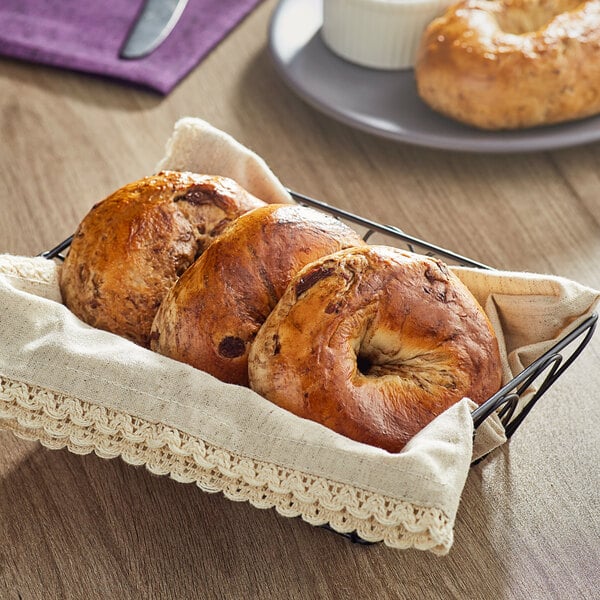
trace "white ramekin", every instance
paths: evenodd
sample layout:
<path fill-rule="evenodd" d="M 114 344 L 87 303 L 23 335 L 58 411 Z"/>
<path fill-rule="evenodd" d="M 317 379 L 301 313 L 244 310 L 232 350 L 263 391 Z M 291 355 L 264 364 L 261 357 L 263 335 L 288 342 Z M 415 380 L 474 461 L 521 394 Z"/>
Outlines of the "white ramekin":
<path fill-rule="evenodd" d="M 322 37 L 326 45 L 336 54 L 349 61 L 363 66 L 381 69 L 401 69 L 413 67 L 418 46 L 424 30 L 431 21 L 444 12 L 454 0 L 323 0 L 323 18 Z"/>

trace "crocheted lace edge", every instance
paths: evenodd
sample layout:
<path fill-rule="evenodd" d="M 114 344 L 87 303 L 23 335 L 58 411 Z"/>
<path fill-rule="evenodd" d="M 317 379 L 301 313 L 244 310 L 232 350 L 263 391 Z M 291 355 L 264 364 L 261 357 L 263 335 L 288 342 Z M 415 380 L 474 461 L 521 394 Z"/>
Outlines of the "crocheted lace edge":
<path fill-rule="evenodd" d="M 0 376 L 0 428 L 9 430 L 19 437 L 38 442 L 50 449 L 66 448 L 76 454 L 96 453 L 101 458 L 121 457 L 128 464 L 145 466 L 152 474 L 169 476 L 178 482 L 193 483 L 206 492 L 220 492 L 233 501 L 246 501 L 258 508 L 275 508 L 280 515 L 300 518 L 313 525 L 328 525 L 339 533 L 356 532 L 363 540 L 383 543 L 391 548 L 428 550 L 437 555 L 447 554 L 453 542 L 453 521 L 440 509 L 424 507 L 272 463 L 255 460 L 216 446 L 162 423 L 153 423 L 121 411 L 110 409 L 47 389 Z"/>

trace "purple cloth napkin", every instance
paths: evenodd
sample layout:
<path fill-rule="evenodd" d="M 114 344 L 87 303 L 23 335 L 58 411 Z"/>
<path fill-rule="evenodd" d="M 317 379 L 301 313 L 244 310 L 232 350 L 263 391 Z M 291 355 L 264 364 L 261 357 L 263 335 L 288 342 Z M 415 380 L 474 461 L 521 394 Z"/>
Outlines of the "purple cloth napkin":
<path fill-rule="evenodd" d="M 0 0 L 0 54 L 33 62 L 111 77 L 145 86 L 167 95 L 261 0 L 189 0 L 177 25 L 165 42 L 146 58 L 132 60 L 120 59 L 118 54 L 143 5 L 143 0 Z"/>

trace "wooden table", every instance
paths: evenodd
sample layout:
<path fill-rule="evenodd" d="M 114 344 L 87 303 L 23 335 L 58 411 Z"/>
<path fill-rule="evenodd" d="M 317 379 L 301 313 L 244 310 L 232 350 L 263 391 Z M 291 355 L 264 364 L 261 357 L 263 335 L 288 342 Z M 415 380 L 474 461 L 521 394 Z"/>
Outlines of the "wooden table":
<path fill-rule="evenodd" d="M 598 598 L 600 582 L 599 352 L 600 338 L 596 338 L 534 410 L 511 442 L 470 471 L 456 523 L 454 547 L 444 559 L 418 551 L 395 551 L 381 545 L 357 546 L 327 531 L 201 491 L 115 461 L 48 450 L 0 431 L 0 597 L 10 599 L 99 598 L 561 598 Z M 462 154 L 422 149 L 373 137 L 332 121 L 304 104 L 277 78 L 266 49 L 266 27 L 275 2 L 267 0 L 167 98 L 100 79 L 7 60 L 0 60 L 0 110 L 2 141 L 0 152 L 0 251 L 31 256 L 68 236 L 91 205 L 120 186 L 152 171 L 177 118 L 186 115 L 203 117 L 260 153 L 287 186 L 376 220 L 397 225 L 415 235 L 501 268 L 559 274 L 600 289 L 600 144 L 546 153 L 499 156 Z"/>

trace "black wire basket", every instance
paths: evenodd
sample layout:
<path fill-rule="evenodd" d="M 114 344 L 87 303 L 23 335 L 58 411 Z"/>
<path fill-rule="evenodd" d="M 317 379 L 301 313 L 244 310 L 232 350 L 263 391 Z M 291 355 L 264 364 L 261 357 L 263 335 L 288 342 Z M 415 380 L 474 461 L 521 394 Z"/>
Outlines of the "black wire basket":
<path fill-rule="evenodd" d="M 598 315 L 594 312 L 577 327 L 560 339 L 555 344 L 471 413 L 473 418 L 475 431 L 487 418 L 496 412 L 502 424 L 507 438 L 512 436 L 538 401 L 575 360 L 589 342 L 595 331 Z M 352 225 L 361 233 L 365 241 L 372 240 L 375 235 L 382 235 L 387 241 L 393 240 L 396 245 L 426 256 L 440 258 L 451 264 L 489 270 L 495 270 L 489 266 L 407 234 L 396 227 L 375 222 L 288 189 L 292 197 L 298 204 L 318 209 Z M 64 253 L 72 243 L 73 235 L 51 249 L 40 254 L 43 258 L 64 260 Z M 370 544 L 353 532 L 339 534 L 356 543 Z M 521 402 L 525 395 L 530 396 L 525 403 Z M 480 457 L 477 462 L 486 457 Z M 332 529 L 325 524 L 326 529 Z M 521 403 L 520 410 L 516 409 Z"/>

